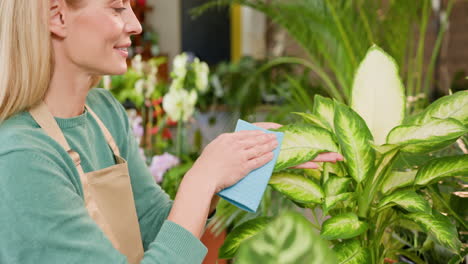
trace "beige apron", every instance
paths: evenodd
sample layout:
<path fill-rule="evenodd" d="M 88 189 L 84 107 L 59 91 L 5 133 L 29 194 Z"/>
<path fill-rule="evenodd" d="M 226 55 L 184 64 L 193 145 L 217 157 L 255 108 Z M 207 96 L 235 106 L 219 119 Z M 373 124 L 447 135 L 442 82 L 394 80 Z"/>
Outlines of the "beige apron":
<path fill-rule="evenodd" d="M 30 110 L 31 115 L 45 132 L 56 141 L 65 149 L 72 159 L 80 176 L 84 197 L 84 202 L 89 214 L 112 243 L 115 248 L 127 257 L 129 262 L 133 264 L 140 263 L 144 254 L 139 226 L 127 164 L 125 160 L 119 156 L 120 152 L 112 136 L 102 122 L 89 107 L 85 107 L 98 123 L 105 137 L 108 144 L 112 150 L 116 161 L 116 165 L 97 171 L 86 173 L 85 174 L 80 164 L 80 158 L 79 154 L 71 149 L 56 121 L 44 103 L 42 103 Z"/>

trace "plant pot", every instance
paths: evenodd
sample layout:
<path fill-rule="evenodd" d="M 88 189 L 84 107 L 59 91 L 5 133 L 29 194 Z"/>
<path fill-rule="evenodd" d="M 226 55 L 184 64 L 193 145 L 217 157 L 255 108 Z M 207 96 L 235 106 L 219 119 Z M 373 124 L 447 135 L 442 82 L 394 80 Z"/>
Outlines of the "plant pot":
<path fill-rule="evenodd" d="M 227 260 L 224 260 L 218 259 L 218 253 L 220 248 L 224 242 L 226 237 L 226 233 L 224 230 L 220 235 L 216 236 L 212 233 L 210 229 L 207 229 L 201 239 L 202 243 L 208 248 L 208 253 L 203 262 L 203 264 L 227 264 Z"/>

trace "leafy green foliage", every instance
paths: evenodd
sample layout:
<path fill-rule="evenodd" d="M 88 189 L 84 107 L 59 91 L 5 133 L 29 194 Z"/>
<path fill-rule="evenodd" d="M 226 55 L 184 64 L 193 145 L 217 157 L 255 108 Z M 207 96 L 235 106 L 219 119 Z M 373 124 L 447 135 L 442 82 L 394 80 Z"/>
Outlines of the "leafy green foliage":
<path fill-rule="evenodd" d="M 340 104 L 336 104 L 334 122 L 335 132 L 344 157 L 345 157 L 349 174 L 358 182 L 361 182 L 367 178 L 372 172 L 374 168 L 375 156 L 375 152 L 370 143 L 373 138 L 365 122 L 358 114 L 348 107 Z"/>
<path fill-rule="evenodd" d="M 468 175 L 468 155 L 460 155 L 462 156 L 444 157 L 436 159 L 431 161 L 422 167 L 418 172 L 416 176 L 415 184 L 420 185 L 426 185 L 433 182 L 445 177 L 455 176 L 459 176 Z"/>
<path fill-rule="evenodd" d="M 368 249 L 362 247 L 359 241 L 355 240 L 347 240 L 349 241 L 344 241 L 337 244 L 335 246 L 333 249 L 337 254 L 337 258 L 340 264 L 370 264 L 371 262 L 370 253 Z"/>
<path fill-rule="evenodd" d="M 357 215 L 353 213 L 347 213 L 343 214 L 337 215 L 329 219 L 324 222 L 322 226 L 321 235 L 324 238 L 329 240 L 338 239 L 347 239 L 355 237 L 361 234 L 367 230 L 368 224 L 364 222 L 359 220 Z"/>
<path fill-rule="evenodd" d="M 272 222 L 259 234 L 250 239 L 240 247 L 236 263 L 247 264 L 270 263 L 293 264 L 303 263 L 314 264 L 337 264 L 336 259 L 327 245 L 314 231 L 311 227 L 308 220 L 298 213 L 289 213 L 281 216 Z"/>
<path fill-rule="evenodd" d="M 431 210 L 429 203 L 422 197 L 413 191 L 409 190 L 399 191 L 395 192 L 388 196 L 387 196 L 381 200 L 378 206 L 379 209 L 383 208 L 389 205 L 397 205 L 409 212 L 415 212 L 413 213 L 419 212 L 426 213 L 430 214 Z"/>
<path fill-rule="evenodd" d="M 284 173 L 277 173 L 273 174 L 271 178 L 269 183 L 271 187 L 283 194 L 294 201 L 300 203 L 305 204 L 316 203 L 321 204 L 324 196 L 323 190 L 320 186 L 310 179 L 297 174 L 282 172 Z"/>
<path fill-rule="evenodd" d="M 288 125 L 284 126 L 276 131 L 284 132 L 284 136 L 279 156 L 276 163 L 274 171 L 277 171 L 303 163 L 311 160 L 321 153 L 326 152 L 337 152 L 338 148 L 329 131 L 318 127 L 304 124 L 305 125 L 294 125 L 296 126 Z"/>
<path fill-rule="evenodd" d="M 242 242 L 252 237 L 263 230 L 269 222 L 269 218 L 263 217 L 259 217 L 261 218 L 256 218 L 248 221 L 240 225 L 227 236 L 225 242 L 220 249 L 219 254 L 219 258 L 233 258 L 237 252 L 239 247 Z"/>

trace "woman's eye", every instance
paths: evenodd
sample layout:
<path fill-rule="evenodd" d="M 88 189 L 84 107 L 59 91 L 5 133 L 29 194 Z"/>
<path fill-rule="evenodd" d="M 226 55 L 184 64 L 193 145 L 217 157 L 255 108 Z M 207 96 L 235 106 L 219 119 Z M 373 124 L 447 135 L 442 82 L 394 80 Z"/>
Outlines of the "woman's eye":
<path fill-rule="evenodd" d="M 123 7 L 124 8 L 114 8 L 114 9 L 117 13 L 121 13 L 127 9 Z"/>

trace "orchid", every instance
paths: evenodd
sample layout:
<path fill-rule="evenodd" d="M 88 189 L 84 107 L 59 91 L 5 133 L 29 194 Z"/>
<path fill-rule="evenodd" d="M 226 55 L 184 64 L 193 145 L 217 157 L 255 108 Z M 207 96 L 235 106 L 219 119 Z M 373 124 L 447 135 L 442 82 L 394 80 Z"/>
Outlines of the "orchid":
<path fill-rule="evenodd" d="M 172 89 L 164 96 L 163 103 L 163 107 L 169 117 L 173 120 L 181 120 L 185 122 L 191 117 L 194 112 L 195 105 L 197 100 L 197 95 L 196 90 L 188 91 L 184 89 Z"/>
<path fill-rule="evenodd" d="M 180 164 L 180 160 L 177 157 L 170 154 L 166 152 L 162 155 L 158 155 L 153 157 L 152 160 L 150 167 L 150 171 L 157 183 L 161 183 L 163 179 L 163 177 L 167 170 L 171 169 L 171 168 Z"/>
<path fill-rule="evenodd" d="M 193 68 L 197 77 L 195 79 L 196 87 L 199 91 L 203 93 L 207 91 L 209 83 L 208 79 L 209 73 L 209 67 L 206 62 L 202 62 L 197 58 L 196 57 L 193 63 Z"/>

